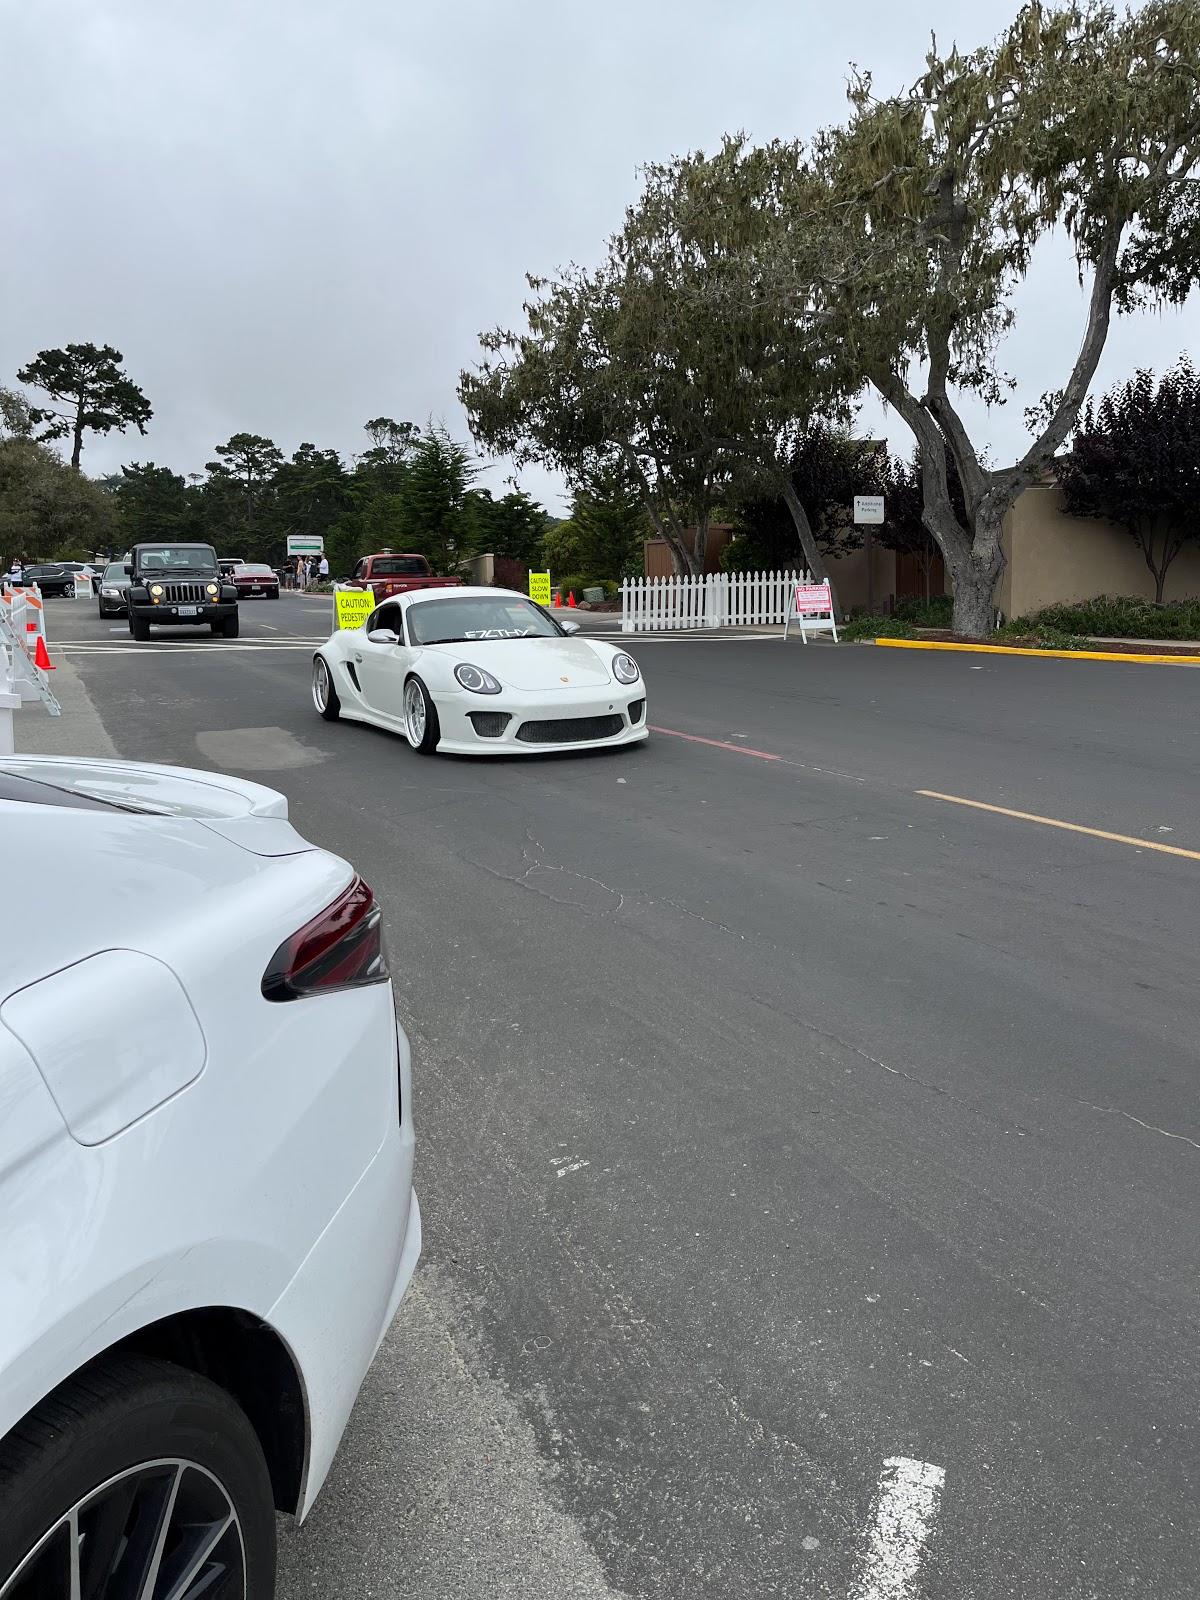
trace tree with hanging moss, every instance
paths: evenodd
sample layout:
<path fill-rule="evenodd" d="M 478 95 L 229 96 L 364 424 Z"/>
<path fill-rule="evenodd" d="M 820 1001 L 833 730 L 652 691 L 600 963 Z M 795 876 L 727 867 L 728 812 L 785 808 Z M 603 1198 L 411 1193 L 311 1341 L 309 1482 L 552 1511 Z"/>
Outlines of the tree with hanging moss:
<path fill-rule="evenodd" d="M 826 132 L 800 161 L 825 187 L 820 203 L 793 211 L 771 254 L 750 264 L 782 315 L 810 341 L 834 341 L 910 428 L 920 449 L 924 523 L 943 552 L 954 589 L 954 626 L 965 635 L 982 635 L 991 627 L 1004 517 L 1024 489 L 1039 481 L 1075 426 L 1115 314 L 1185 300 L 1200 278 L 1200 11 L 1193 0 L 1155 0 L 1132 12 L 1098 4 L 1027 5 L 996 43 L 967 53 L 931 48 L 923 71 L 909 90 L 880 95 L 869 72 L 854 73 L 848 125 Z M 1001 404 L 1012 384 L 999 364 L 999 345 L 1015 321 L 1014 294 L 1032 266 L 1035 249 L 1054 230 L 1069 240 L 1086 293 L 1078 353 L 1020 455 L 1006 465 L 990 466 L 963 413 L 963 396 Z M 952 502 L 947 451 L 963 488 L 962 512 Z"/>

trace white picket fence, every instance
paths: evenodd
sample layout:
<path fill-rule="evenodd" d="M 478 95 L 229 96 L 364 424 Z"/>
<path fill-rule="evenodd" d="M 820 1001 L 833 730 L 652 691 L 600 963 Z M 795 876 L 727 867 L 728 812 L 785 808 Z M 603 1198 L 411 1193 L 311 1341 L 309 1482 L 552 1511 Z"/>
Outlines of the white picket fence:
<path fill-rule="evenodd" d="M 621 631 L 628 632 L 659 630 L 784 625 L 794 584 L 810 581 L 806 573 L 716 573 L 699 577 L 679 577 L 624 580 L 621 587 Z"/>

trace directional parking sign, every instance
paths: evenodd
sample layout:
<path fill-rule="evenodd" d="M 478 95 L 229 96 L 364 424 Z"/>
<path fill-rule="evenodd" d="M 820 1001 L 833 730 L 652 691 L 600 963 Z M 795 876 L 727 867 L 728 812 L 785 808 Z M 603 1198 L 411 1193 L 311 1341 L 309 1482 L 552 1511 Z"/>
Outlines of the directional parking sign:
<path fill-rule="evenodd" d="M 368 590 L 349 590 L 337 589 L 334 595 L 336 620 L 338 629 L 359 629 L 376 606 L 374 594 Z"/>

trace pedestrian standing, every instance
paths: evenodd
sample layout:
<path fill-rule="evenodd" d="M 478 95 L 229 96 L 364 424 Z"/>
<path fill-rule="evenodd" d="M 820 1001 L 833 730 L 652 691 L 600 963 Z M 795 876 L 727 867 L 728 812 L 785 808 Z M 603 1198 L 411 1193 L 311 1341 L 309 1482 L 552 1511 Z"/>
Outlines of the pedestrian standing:
<path fill-rule="evenodd" d="M 328 582 L 330 574 L 330 566 L 326 555 L 322 552 L 318 565 L 318 572 L 319 580 L 323 583 Z"/>

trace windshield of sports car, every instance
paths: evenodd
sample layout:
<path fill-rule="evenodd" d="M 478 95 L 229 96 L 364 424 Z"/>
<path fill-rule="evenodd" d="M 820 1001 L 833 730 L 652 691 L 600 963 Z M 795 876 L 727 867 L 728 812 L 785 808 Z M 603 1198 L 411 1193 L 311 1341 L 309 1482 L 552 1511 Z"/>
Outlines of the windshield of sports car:
<path fill-rule="evenodd" d="M 142 573 L 158 572 L 173 575 L 183 573 L 216 577 L 218 570 L 215 553 L 211 547 L 198 545 L 173 545 L 153 548 L 143 548 L 138 552 L 137 561 L 138 570 Z"/>
<path fill-rule="evenodd" d="M 411 606 L 406 616 L 412 643 L 425 645 L 473 641 L 499 641 L 540 637 L 561 637 L 561 631 L 555 622 L 536 606 L 518 596 L 498 594 L 422 601 Z"/>
<path fill-rule="evenodd" d="M 243 577 L 274 577 L 275 573 L 268 564 L 246 563 L 238 567 L 237 575 Z"/>

